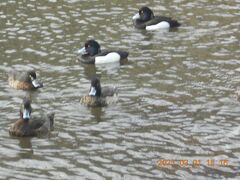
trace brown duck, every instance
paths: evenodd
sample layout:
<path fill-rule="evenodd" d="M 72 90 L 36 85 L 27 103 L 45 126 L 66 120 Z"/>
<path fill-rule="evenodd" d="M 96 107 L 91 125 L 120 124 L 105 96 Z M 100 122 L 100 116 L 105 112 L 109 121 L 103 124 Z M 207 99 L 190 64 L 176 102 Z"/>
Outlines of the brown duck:
<path fill-rule="evenodd" d="M 32 117 L 31 114 L 32 110 L 31 105 L 31 101 L 27 98 L 26 97 L 23 101 L 23 103 L 20 110 L 20 119 L 15 122 L 15 123 L 11 125 L 9 130 L 9 134 L 13 136 L 24 137 L 39 136 L 44 135 L 46 135 L 50 132 L 49 131 L 53 130 L 54 118 L 54 113 L 50 113 L 44 116 L 38 117 Z"/>
<path fill-rule="evenodd" d="M 97 77 L 93 77 L 91 81 L 91 86 L 88 95 L 82 97 L 80 101 L 83 104 L 94 107 L 95 106 L 106 106 L 108 104 L 107 99 L 107 97 L 113 96 L 116 92 L 118 90 L 114 87 L 101 87 L 100 81 Z"/>
<path fill-rule="evenodd" d="M 17 71 L 10 71 L 8 75 L 9 76 L 8 81 L 10 86 L 16 89 L 28 90 L 32 90 L 37 89 L 43 87 L 43 86 L 42 82 L 38 81 L 35 70 L 34 72 L 33 70 L 30 71 L 23 72 Z"/>

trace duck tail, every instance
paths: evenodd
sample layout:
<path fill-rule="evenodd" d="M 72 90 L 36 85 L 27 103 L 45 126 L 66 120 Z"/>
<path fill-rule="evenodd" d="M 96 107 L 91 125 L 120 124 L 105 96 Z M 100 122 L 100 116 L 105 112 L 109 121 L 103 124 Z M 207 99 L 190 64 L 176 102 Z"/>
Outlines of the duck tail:
<path fill-rule="evenodd" d="M 170 27 L 172 27 L 172 28 L 181 26 L 181 25 L 177 20 L 174 20 L 170 21 Z"/>
<path fill-rule="evenodd" d="M 118 51 L 118 53 L 120 56 L 122 60 L 127 59 L 127 58 L 129 54 L 128 52 L 124 51 Z"/>

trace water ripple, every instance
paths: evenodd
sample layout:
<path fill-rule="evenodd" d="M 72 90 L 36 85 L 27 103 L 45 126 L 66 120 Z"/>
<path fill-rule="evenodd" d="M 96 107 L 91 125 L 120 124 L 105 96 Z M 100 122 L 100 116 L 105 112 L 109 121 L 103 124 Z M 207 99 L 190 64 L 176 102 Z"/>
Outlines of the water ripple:
<path fill-rule="evenodd" d="M 28 2 L 11 0 L 13 1 L 0 2 L 2 9 L 0 16 L 2 23 L 0 30 L 1 37 L 0 44 L 0 72 L 1 128 L 0 149 L 1 155 L 0 176 L 5 179 L 77 179 L 81 178 L 90 179 L 162 179 L 239 179 L 239 139 L 240 135 L 239 120 L 239 104 L 235 92 L 239 87 L 239 17 L 238 0 L 223 2 L 219 0 L 212 2 L 205 0 L 190 2 L 178 0 L 162 2 L 158 1 L 132 3 L 128 1 L 119 2 L 85 1 L 74 0 L 61 2 L 53 0 L 46 2 L 33 0 Z M 55 111 L 55 129 L 49 138 L 10 138 L 7 127 L 19 117 L 19 109 L 22 98 L 27 95 L 33 98 L 33 114 L 38 114 Z M 122 49 L 130 52 L 127 64 L 119 66 L 86 66 L 78 63 L 76 52 L 90 37 L 98 40 L 103 49 Z M 156 14 L 172 16 L 182 22 L 182 27 L 173 32 L 144 32 L 133 27 L 131 18 L 141 6 L 151 6 Z M 103 85 L 116 85 L 119 90 L 116 104 L 102 108 L 89 108 L 79 103 L 80 96 L 87 94 L 89 90 L 90 80 L 93 75 L 99 76 Z M 44 83 L 44 88 L 32 93 L 9 88 L 7 81 L 7 71 L 12 69 L 26 70 L 35 69 L 39 77 Z M 171 168 L 157 164 L 162 160 L 175 160 L 175 166 Z M 179 163 L 184 160 L 188 160 L 188 169 Z M 199 167 L 194 167 L 195 160 L 201 160 Z M 215 165 L 209 164 L 212 159 Z"/>

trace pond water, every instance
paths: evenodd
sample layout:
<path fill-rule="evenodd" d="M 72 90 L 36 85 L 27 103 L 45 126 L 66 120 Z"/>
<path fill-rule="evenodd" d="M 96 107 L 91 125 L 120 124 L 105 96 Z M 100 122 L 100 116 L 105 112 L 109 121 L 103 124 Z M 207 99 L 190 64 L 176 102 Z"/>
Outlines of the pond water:
<path fill-rule="evenodd" d="M 235 93 L 240 87 L 240 64 L 239 31 L 240 1 L 201 0 L 197 1 L 177 0 L 153 0 L 143 3 L 136 1 L 117 1 L 57 0 L 41 1 L 10 0 L 0 2 L 0 37 L 0 108 L 1 124 L 0 135 L 0 179 L 171 179 L 240 179 L 240 104 Z M 8 127 L 18 119 L 20 105 L 24 96 L 32 97 L 33 114 L 55 111 L 55 129 L 48 138 L 11 138 L 8 133 Z M 128 62 L 122 65 L 97 66 L 80 64 L 77 60 L 77 49 L 81 48 L 87 39 L 96 39 L 101 45 L 102 49 L 119 49 L 130 51 Z M 132 23 L 132 17 L 142 5 L 151 7 L 157 15 L 171 16 L 181 22 L 182 26 L 176 30 L 168 32 L 147 32 L 135 29 Z M 89 108 L 79 103 L 80 97 L 88 93 L 92 75 L 100 77 L 102 85 L 112 85 L 118 88 L 117 102 L 102 108 Z M 7 83 L 7 71 L 12 69 L 21 70 L 35 69 L 39 77 L 44 82 L 44 88 L 31 92 L 12 89 Z"/>

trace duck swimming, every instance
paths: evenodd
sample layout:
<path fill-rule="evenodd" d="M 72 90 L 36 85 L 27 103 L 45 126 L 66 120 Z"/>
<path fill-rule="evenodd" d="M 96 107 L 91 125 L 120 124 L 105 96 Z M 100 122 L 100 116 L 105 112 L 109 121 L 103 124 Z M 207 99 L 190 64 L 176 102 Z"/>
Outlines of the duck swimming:
<path fill-rule="evenodd" d="M 43 86 L 42 82 L 38 81 L 36 74 L 36 72 L 32 70 L 23 72 L 17 71 L 10 71 L 8 75 L 8 81 L 10 86 L 16 89 L 28 90 L 32 90 L 37 89 L 43 87 Z"/>
<path fill-rule="evenodd" d="M 32 117 L 31 113 L 32 113 L 31 103 L 30 99 L 26 98 L 24 98 L 21 106 L 20 113 L 20 119 L 10 126 L 9 130 L 9 134 L 12 136 L 23 137 L 29 137 L 36 136 L 47 135 L 50 130 L 53 130 L 54 118 L 54 113 L 50 113 L 44 116 L 38 117 Z"/>
<path fill-rule="evenodd" d="M 88 95 L 82 97 L 80 101 L 81 103 L 86 105 L 89 106 L 106 106 L 108 103 L 106 98 L 114 95 L 115 94 L 117 90 L 116 87 L 111 87 L 105 86 L 107 87 L 101 87 L 100 81 L 97 77 L 93 77 L 91 81 L 91 86 Z"/>
<path fill-rule="evenodd" d="M 138 13 L 135 15 L 133 17 L 134 26 L 139 29 L 153 30 L 162 29 L 166 29 L 179 27 L 181 25 L 178 21 L 171 19 L 173 18 L 162 16 L 154 16 L 154 14 L 152 10 L 150 8 L 146 7 L 141 7 L 143 8 L 140 8 Z"/>
<path fill-rule="evenodd" d="M 101 48 L 98 42 L 94 40 L 88 40 L 87 42 L 86 40 L 84 47 L 79 50 L 78 53 L 80 54 L 79 61 L 86 64 L 98 64 L 111 63 L 120 62 L 126 59 L 127 58 L 129 53 L 125 51 L 116 50 L 118 51 L 110 50 L 101 50 Z"/>

